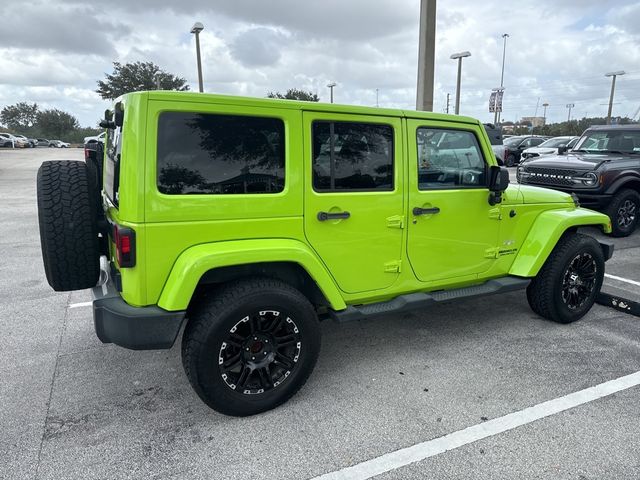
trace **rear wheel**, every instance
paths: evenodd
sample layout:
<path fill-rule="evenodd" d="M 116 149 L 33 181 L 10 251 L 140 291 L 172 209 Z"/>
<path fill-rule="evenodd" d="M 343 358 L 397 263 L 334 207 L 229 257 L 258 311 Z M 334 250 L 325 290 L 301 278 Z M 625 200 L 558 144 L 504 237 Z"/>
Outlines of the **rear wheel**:
<path fill-rule="evenodd" d="M 182 348 L 183 364 L 191 385 L 203 401 L 212 408 L 227 415 L 248 416 L 274 408 L 288 400 L 302 387 L 313 370 L 320 348 L 320 327 L 314 308 L 301 293 L 289 285 L 274 279 L 261 278 L 239 281 L 223 286 L 213 295 L 197 303 L 189 312 L 190 320 L 183 335 Z"/>
<path fill-rule="evenodd" d="M 505 164 L 505 166 L 510 167 L 515 166 L 516 162 L 516 160 L 515 155 L 511 154 L 509 154 L 506 159 Z"/>
<path fill-rule="evenodd" d="M 538 274 L 527 288 L 527 298 L 533 311 L 545 318 L 561 323 L 569 323 L 580 319 L 590 310 L 601 287 L 604 275 L 604 256 L 598 242 L 590 236 L 579 234 L 567 234 L 559 241 Z"/>
<path fill-rule="evenodd" d="M 96 286 L 99 276 L 99 242 L 97 226 L 97 217 L 95 197 L 97 193 L 93 187 L 86 164 L 81 161 L 47 161 L 42 164 L 37 175 L 37 198 L 41 245 L 45 271 L 47 279 L 52 288 L 57 291 L 67 291 L 84 289 Z"/>
<path fill-rule="evenodd" d="M 611 235 L 615 237 L 625 237 L 634 232 L 637 226 L 640 207 L 640 196 L 636 191 L 629 189 L 625 189 L 616 194 L 613 198 L 607 210 L 612 223 L 612 231 Z"/>

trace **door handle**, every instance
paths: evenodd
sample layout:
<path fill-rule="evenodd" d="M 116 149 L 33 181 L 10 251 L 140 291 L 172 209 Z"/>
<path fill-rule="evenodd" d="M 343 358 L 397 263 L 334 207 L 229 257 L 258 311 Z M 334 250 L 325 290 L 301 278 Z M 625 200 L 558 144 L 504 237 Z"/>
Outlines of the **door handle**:
<path fill-rule="evenodd" d="M 436 214 L 440 212 L 440 208 L 438 207 L 426 208 L 414 207 L 413 210 L 413 215 L 416 216 L 431 214 Z"/>
<path fill-rule="evenodd" d="M 332 220 L 337 219 L 346 219 L 350 218 L 350 214 L 348 211 L 332 213 L 321 211 L 317 213 L 317 219 L 320 221 Z"/>

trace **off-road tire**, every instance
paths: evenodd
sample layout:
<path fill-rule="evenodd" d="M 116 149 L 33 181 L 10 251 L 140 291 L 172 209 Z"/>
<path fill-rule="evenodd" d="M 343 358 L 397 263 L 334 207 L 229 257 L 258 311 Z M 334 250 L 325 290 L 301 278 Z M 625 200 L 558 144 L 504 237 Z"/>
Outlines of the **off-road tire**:
<path fill-rule="evenodd" d="M 97 284 L 100 272 L 99 261 L 99 248 L 95 199 L 96 192 L 92 188 L 87 165 L 81 161 L 47 161 L 42 164 L 37 173 L 37 202 L 42 254 L 47 281 L 55 291 L 69 291 L 90 288 Z"/>
<path fill-rule="evenodd" d="M 211 408 L 223 414 L 235 416 L 248 416 L 275 408 L 290 399 L 305 383 L 314 368 L 320 350 L 321 332 L 315 309 L 303 294 L 286 283 L 271 278 L 255 278 L 235 281 L 217 288 L 209 295 L 202 295 L 188 310 L 189 319 L 182 338 L 182 360 L 187 377 L 199 397 Z M 238 321 L 257 311 L 276 310 L 293 319 L 299 330 L 300 342 L 299 358 L 291 373 L 276 387 L 257 394 L 248 394 L 232 389 L 221 375 L 220 359 L 224 348 L 223 344 Z"/>
<path fill-rule="evenodd" d="M 533 311 L 544 318 L 560 323 L 570 323 L 580 319 L 590 310 L 601 287 L 604 275 L 604 255 L 598 242 L 590 236 L 576 233 L 568 233 L 560 239 L 536 277 L 532 281 L 527 288 L 527 299 Z M 567 305 L 563 299 L 562 291 L 564 278 L 572 262 L 577 256 L 585 253 L 592 258 L 595 263 L 595 282 L 589 295 L 579 307 L 572 309 Z"/>
<path fill-rule="evenodd" d="M 635 190 L 625 189 L 619 192 L 614 196 L 609 205 L 606 212 L 611 219 L 612 227 L 612 231 L 611 236 L 616 237 L 624 237 L 628 236 L 634 232 L 638 224 L 640 213 L 640 195 Z M 623 221 L 621 217 L 623 213 L 623 209 L 625 210 L 632 205 L 634 209 L 634 219 L 626 225 L 622 225 Z"/>

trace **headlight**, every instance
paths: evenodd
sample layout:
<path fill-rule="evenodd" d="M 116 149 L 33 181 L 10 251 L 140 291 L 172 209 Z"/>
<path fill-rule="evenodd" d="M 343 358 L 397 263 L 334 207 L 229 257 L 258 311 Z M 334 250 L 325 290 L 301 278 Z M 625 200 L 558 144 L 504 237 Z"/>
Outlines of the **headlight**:
<path fill-rule="evenodd" d="M 598 176 L 594 173 L 590 172 L 581 177 L 574 177 L 574 181 L 575 180 L 581 181 L 584 185 L 589 186 L 593 186 L 597 185 L 599 180 Z"/>

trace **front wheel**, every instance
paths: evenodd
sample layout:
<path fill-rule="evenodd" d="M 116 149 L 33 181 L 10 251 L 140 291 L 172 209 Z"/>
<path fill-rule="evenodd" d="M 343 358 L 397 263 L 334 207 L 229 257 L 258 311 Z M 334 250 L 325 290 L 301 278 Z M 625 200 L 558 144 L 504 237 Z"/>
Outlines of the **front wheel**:
<path fill-rule="evenodd" d="M 509 154 L 506 159 L 505 164 L 505 166 L 510 167 L 516 166 L 515 165 L 516 163 L 516 159 L 515 155 L 511 154 Z"/>
<path fill-rule="evenodd" d="M 595 239 L 589 236 L 580 234 L 568 234 L 561 238 L 538 274 L 527 288 L 527 298 L 532 309 L 544 318 L 560 323 L 569 323 L 580 319 L 590 310 L 601 287 L 604 275 L 604 256 L 599 244 Z"/>
<path fill-rule="evenodd" d="M 296 289 L 278 280 L 266 278 L 256 278 L 236 282 L 220 287 L 216 293 L 197 302 L 189 313 L 190 319 L 183 336 L 182 355 L 185 371 L 194 390 L 207 405 L 221 413 L 236 416 L 248 416 L 274 408 L 290 399 L 304 384 L 314 368 L 320 349 L 320 327 L 315 310 L 306 298 Z"/>
<path fill-rule="evenodd" d="M 611 235 L 615 237 L 625 237 L 633 233 L 637 226 L 640 207 L 640 196 L 635 190 L 625 189 L 616 194 L 613 198 L 607 210 L 612 223 L 612 231 Z"/>

